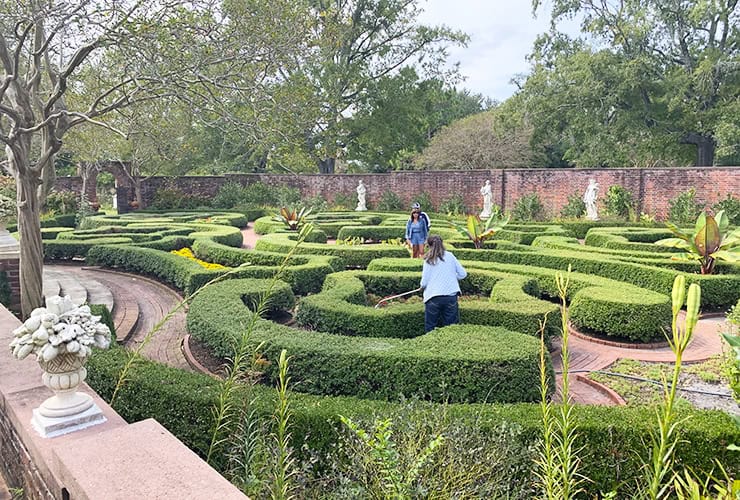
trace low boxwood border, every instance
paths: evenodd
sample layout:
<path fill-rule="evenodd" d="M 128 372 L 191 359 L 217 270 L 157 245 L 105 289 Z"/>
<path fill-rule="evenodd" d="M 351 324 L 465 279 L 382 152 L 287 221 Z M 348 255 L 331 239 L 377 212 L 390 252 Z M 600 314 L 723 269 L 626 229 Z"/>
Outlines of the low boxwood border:
<path fill-rule="evenodd" d="M 135 364 L 119 393 L 114 408 L 130 423 L 153 417 L 203 458 L 207 453 L 212 422 L 212 412 L 219 390 L 219 382 L 204 375 L 183 371 L 145 360 Z M 650 407 L 575 406 L 572 413 L 578 423 L 577 440 L 582 473 L 592 481 L 585 486 L 589 492 L 617 491 L 619 496 L 631 496 L 637 481 L 644 481 L 644 471 L 637 455 L 647 456 L 648 433 L 654 429 L 655 409 Z M 292 414 L 292 445 L 298 454 L 323 457 L 334 453 L 341 426 L 339 414 L 358 422 L 388 417 L 397 412 L 397 404 L 349 397 L 321 397 L 293 392 L 289 395 Z M 700 474 L 714 470 L 717 460 L 733 475 L 740 467 L 740 455 L 726 449 L 728 444 L 740 442 L 740 431 L 726 414 L 718 411 L 693 410 L 683 409 L 680 413 L 679 440 L 676 449 L 676 462 Z M 433 412 L 445 411 L 448 415 L 489 432 L 496 432 L 502 424 L 518 426 L 525 445 L 534 445 L 542 434 L 540 409 L 538 404 L 522 403 L 510 405 L 495 404 L 476 405 L 446 405 L 442 411 L 440 405 L 429 404 L 426 411 Z M 106 351 L 97 351 L 89 361 L 87 383 L 106 400 L 110 399 L 127 356 L 123 349 L 116 347 Z M 266 387 L 258 386 L 239 393 L 242 398 L 249 398 L 257 417 L 266 420 L 271 419 L 276 403 L 276 390 Z M 318 463 L 317 470 L 322 470 L 330 464 Z M 224 463 L 216 456 L 215 465 L 223 467 Z"/>

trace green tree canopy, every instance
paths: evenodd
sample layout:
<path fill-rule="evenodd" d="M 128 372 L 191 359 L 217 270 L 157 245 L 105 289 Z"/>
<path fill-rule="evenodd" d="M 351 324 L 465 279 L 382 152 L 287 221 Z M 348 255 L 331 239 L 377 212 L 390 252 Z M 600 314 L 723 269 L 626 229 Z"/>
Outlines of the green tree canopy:
<path fill-rule="evenodd" d="M 563 151 L 563 158 L 579 166 L 609 166 L 675 164 L 711 165 L 716 162 L 734 161 L 740 151 L 740 136 L 736 117 L 740 95 L 740 36 L 737 0 L 627 0 L 612 2 L 554 0 L 552 14 L 553 30 L 539 39 L 531 58 L 533 68 L 522 84 L 522 96 L 536 129 L 535 136 Z M 582 17 L 583 39 L 573 40 L 554 30 L 558 21 L 574 16 Z M 541 1 L 534 0 L 533 7 L 539 9 Z"/>

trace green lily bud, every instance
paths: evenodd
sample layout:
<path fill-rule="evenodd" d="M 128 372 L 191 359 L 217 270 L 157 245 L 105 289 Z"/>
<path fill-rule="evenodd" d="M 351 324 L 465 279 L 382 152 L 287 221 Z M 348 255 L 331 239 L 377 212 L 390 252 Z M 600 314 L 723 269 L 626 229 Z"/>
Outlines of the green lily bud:
<path fill-rule="evenodd" d="M 686 281 L 685 276 L 681 275 L 677 275 L 674 281 L 672 293 L 672 304 L 673 316 L 675 317 L 678 313 L 684 303 L 685 295 Z"/>
<path fill-rule="evenodd" d="M 690 335 L 697 323 L 699 310 L 701 299 L 701 289 L 699 285 L 693 282 L 689 287 L 687 302 L 687 310 L 685 324 L 686 332 Z"/>

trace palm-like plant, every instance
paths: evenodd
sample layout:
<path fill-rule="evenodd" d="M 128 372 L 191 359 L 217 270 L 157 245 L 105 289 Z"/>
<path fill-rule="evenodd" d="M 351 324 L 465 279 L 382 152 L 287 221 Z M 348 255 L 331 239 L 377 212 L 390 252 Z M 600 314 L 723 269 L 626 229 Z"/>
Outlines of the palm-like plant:
<path fill-rule="evenodd" d="M 468 215 L 465 225 L 450 221 L 450 224 L 462 235 L 470 239 L 474 244 L 476 249 L 481 249 L 484 240 L 491 238 L 509 222 L 508 218 L 504 220 L 491 217 L 483 223 L 478 215 Z"/>
<path fill-rule="evenodd" d="M 729 219 L 723 210 L 714 217 L 703 212 L 697 219 L 693 233 L 684 232 L 670 222 L 666 225 L 677 237 L 660 240 L 655 243 L 657 245 L 677 248 L 685 250 L 687 254 L 672 257 L 676 260 L 696 260 L 700 262 L 702 274 L 712 274 L 717 260 L 722 260 L 734 263 L 740 262 L 740 227 L 729 231 Z"/>
<path fill-rule="evenodd" d="M 302 207 L 299 212 L 296 209 L 290 210 L 284 207 L 282 207 L 279 214 L 275 216 L 274 221 L 281 222 L 287 226 L 289 230 L 296 231 L 302 226 L 305 221 L 305 219 L 311 212 L 313 208 Z"/>

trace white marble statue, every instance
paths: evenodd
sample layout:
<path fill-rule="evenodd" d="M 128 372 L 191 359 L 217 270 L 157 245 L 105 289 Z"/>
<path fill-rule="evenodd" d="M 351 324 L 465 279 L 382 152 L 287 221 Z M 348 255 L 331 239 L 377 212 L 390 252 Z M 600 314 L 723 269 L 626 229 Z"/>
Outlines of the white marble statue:
<path fill-rule="evenodd" d="M 492 212 L 492 191 L 490 183 L 490 180 L 486 180 L 484 186 L 480 189 L 480 193 L 483 197 L 483 209 L 480 215 L 480 219 L 486 219 L 490 217 Z"/>
<path fill-rule="evenodd" d="M 586 206 L 586 217 L 591 220 L 597 221 L 599 218 L 597 208 L 597 201 L 599 188 L 599 184 L 593 179 L 589 179 L 589 184 L 583 196 L 583 200 Z"/>
<path fill-rule="evenodd" d="M 366 202 L 366 188 L 362 180 L 360 180 L 356 189 L 357 192 L 358 202 L 357 206 L 355 210 L 358 211 L 367 211 Z"/>

